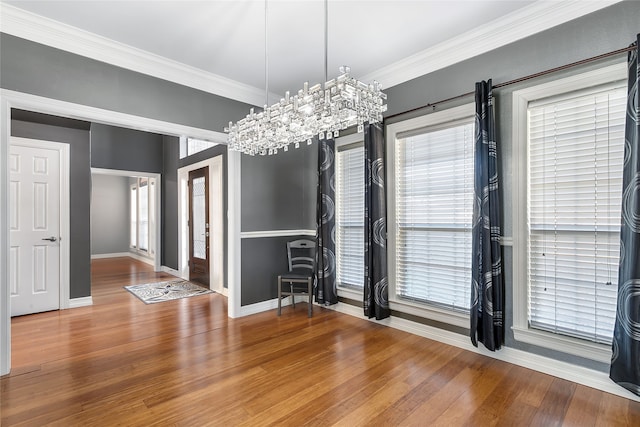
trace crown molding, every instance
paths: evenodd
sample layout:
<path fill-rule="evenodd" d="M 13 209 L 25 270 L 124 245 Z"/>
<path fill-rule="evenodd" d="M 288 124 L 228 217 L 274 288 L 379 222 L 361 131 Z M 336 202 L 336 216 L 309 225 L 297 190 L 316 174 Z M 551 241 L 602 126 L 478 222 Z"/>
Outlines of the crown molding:
<path fill-rule="evenodd" d="M 359 79 L 363 81 L 378 81 L 388 88 L 427 74 L 490 51 L 580 17 L 618 3 L 623 0 L 582 1 L 578 0 L 566 1 L 538 1 L 526 7 L 432 47 L 365 75 Z"/>
<path fill-rule="evenodd" d="M 265 97 L 264 90 L 186 65 L 106 38 L 32 13 L 5 3 L 0 3 L 0 32 L 18 37 L 93 59 L 123 68 L 221 96 L 254 105 L 263 106 Z"/>

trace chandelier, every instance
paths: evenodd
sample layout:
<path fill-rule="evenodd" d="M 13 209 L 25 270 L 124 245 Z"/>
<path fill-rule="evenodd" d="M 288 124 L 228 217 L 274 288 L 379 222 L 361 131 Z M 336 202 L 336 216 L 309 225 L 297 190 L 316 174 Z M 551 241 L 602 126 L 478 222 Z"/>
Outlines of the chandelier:
<path fill-rule="evenodd" d="M 282 99 L 271 106 L 265 105 L 262 111 L 256 113 L 252 107 L 247 116 L 236 123 L 231 122 L 224 130 L 228 133 L 228 149 L 251 155 L 268 155 L 277 154 L 279 150 L 287 151 L 292 144 L 296 149 L 303 143 L 311 144 L 314 137 L 321 139 L 329 139 L 338 137 L 340 132 L 352 126 L 357 126 L 357 131 L 362 133 L 365 123 L 376 123 L 383 120 L 382 114 L 387 110 L 386 95 L 381 90 L 379 83 L 375 81 L 371 84 L 366 84 L 352 77 L 349 67 L 340 67 L 340 75 L 336 78 L 310 87 L 307 81 L 294 97 L 287 91 Z M 327 74 L 327 1 L 325 0 L 325 81 Z M 268 84 L 266 44 L 266 5 L 265 8 L 265 80 L 266 92 L 268 97 Z"/>

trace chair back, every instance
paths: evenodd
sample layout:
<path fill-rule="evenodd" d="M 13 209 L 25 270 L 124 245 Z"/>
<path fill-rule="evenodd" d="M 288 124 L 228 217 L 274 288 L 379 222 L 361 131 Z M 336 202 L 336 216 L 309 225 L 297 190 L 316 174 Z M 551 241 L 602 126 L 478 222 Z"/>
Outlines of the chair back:
<path fill-rule="evenodd" d="M 315 242 L 307 239 L 301 239 L 287 242 L 288 265 L 290 273 L 296 270 L 302 270 L 301 273 L 308 274 L 312 274 L 315 266 Z"/>

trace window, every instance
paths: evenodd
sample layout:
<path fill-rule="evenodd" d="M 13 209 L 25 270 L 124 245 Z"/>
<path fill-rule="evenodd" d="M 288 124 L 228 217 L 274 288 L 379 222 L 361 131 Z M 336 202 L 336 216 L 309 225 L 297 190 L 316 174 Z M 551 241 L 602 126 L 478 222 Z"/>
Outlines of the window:
<path fill-rule="evenodd" d="M 336 243 L 337 265 L 337 281 L 339 286 L 350 288 L 362 289 L 364 280 L 364 148 L 361 142 L 338 147 L 336 157 L 336 200 L 337 204 L 336 211 Z"/>
<path fill-rule="evenodd" d="M 388 130 L 388 152 L 391 182 L 388 189 L 391 201 L 388 207 L 390 217 L 388 231 L 391 252 L 396 262 L 389 266 L 393 292 L 392 301 L 421 307 L 428 310 L 417 314 L 468 327 L 468 311 L 470 304 L 471 278 L 471 236 L 474 196 L 474 106 L 472 104 L 389 125 Z"/>
<path fill-rule="evenodd" d="M 155 178 L 132 178 L 136 182 L 131 185 L 130 194 L 130 247 L 146 255 L 153 255 L 155 244 Z"/>
<path fill-rule="evenodd" d="M 516 265 L 524 261 L 524 267 L 514 271 L 514 278 L 524 280 L 526 292 L 514 290 L 514 329 L 516 339 L 604 361 L 609 361 L 616 307 L 619 254 L 619 242 L 626 92 L 625 82 L 611 82 L 621 76 L 614 72 L 596 71 L 548 85 L 514 94 L 515 101 L 525 113 L 526 169 L 524 187 L 526 196 L 519 199 L 519 211 L 525 213 L 525 221 L 516 222 L 514 210 L 514 231 L 519 233 L 518 245 L 514 246 L 514 261 Z"/>
<path fill-rule="evenodd" d="M 218 143 L 210 141 L 193 138 L 185 137 L 180 137 L 180 159 L 184 158 L 218 145 Z"/>

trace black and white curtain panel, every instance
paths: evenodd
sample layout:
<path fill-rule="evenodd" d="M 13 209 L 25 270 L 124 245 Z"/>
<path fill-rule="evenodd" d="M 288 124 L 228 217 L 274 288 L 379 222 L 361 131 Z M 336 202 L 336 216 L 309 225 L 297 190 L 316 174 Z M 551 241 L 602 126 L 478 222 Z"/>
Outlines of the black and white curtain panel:
<path fill-rule="evenodd" d="M 378 320 L 389 317 L 387 260 L 386 255 L 386 193 L 384 180 L 385 176 L 385 146 L 384 135 L 381 124 L 371 124 L 365 126 L 364 134 L 365 168 L 365 194 L 364 255 L 365 259 L 364 274 L 364 314 L 370 318 L 374 317 Z"/>
<path fill-rule="evenodd" d="M 626 116 L 624 162 L 622 197 L 621 245 L 618 286 L 617 313 L 613 341 L 613 353 L 609 377 L 618 384 L 640 396 L 640 144 L 639 140 L 640 130 L 640 68 L 638 62 L 638 47 L 640 43 L 640 35 L 638 35 L 634 49 L 628 53 L 628 98 Z"/>
<path fill-rule="evenodd" d="M 336 304 L 338 301 L 336 283 L 335 233 L 335 143 L 333 139 L 318 141 L 318 178 L 316 216 L 316 286 L 315 290 L 316 302 L 327 305 Z"/>
<path fill-rule="evenodd" d="M 477 347 L 479 342 L 483 343 L 487 349 L 494 351 L 500 348 L 504 341 L 503 311 L 504 307 L 504 284 L 502 276 L 502 266 L 500 240 L 501 233 L 500 220 L 500 200 L 498 188 L 498 166 L 492 86 L 492 80 L 476 83 L 475 95 L 476 105 L 476 114 L 474 184 L 474 203 L 472 237 L 472 281 L 470 319 L 470 334 L 473 345 Z"/>

